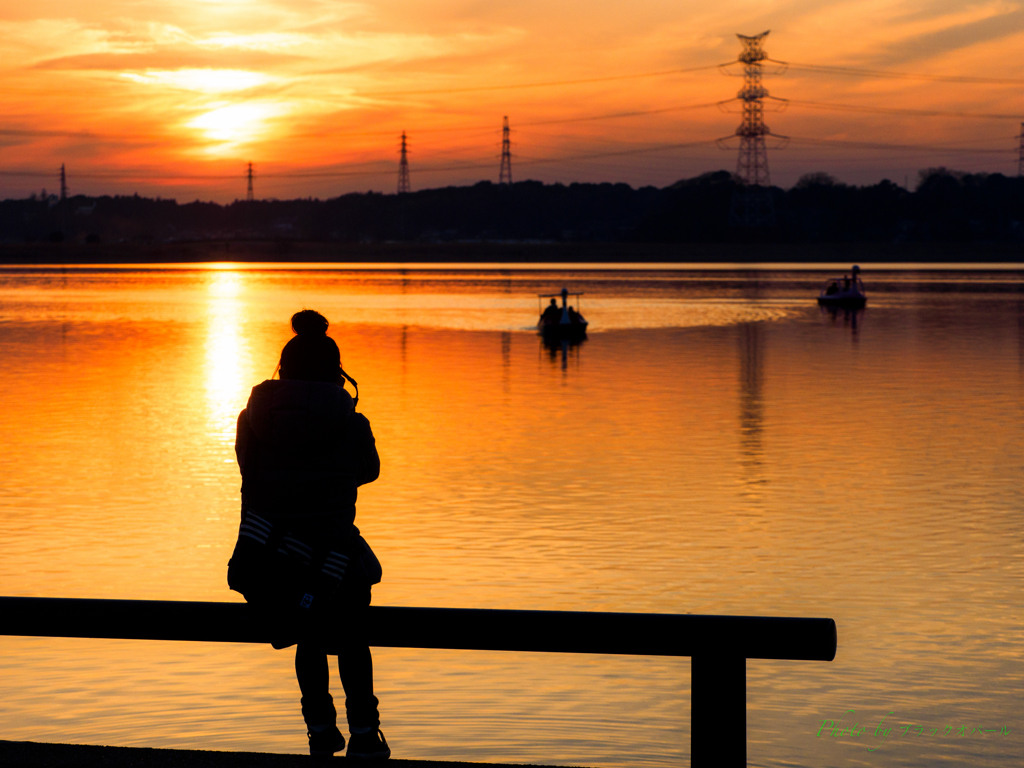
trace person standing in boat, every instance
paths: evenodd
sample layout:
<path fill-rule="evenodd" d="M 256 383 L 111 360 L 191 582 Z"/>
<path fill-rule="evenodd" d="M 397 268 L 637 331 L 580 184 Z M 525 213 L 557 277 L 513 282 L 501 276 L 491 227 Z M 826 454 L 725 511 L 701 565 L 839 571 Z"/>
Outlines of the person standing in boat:
<path fill-rule="evenodd" d="M 239 414 L 235 449 L 242 476 L 242 519 L 238 543 L 229 566 L 229 584 L 275 619 L 275 630 L 297 638 L 295 665 L 311 755 L 329 756 L 345 748 L 345 739 L 336 724 L 336 710 L 329 690 L 328 639 L 310 626 L 340 626 L 341 632 L 331 632 L 331 645 L 342 649 L 337 661 L 346 697 L 350 758 L 386 759 L 391 752 L 379 728 L 378 700 L 373 693 L 372 657 L 363 632 L 372 584 L 380 581 L 380 566 L 354 524 L 357 487 L 378 479 L 380 464 L 369 420 L 355 410 L 355 400 L 345 391 L 338 346 L 327 334 L 328 320 L 313 310 L 304 310 L 291 317 L 295 335 L 281 351 L 279 377 L 254 386 L 246 408 Z M 246 569 L 243 555 L 255 549 L 257 562 Z M 315 614 L 320 624 L 298 625 Z"/>

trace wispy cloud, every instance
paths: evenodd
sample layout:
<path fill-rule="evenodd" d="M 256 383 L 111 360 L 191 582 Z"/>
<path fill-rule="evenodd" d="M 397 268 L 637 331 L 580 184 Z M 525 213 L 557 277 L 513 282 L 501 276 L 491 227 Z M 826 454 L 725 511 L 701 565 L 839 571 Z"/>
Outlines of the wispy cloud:
<path fill-rule="evenodd" d="M 970 47 L 1014 37 L 1024 32 L 1024 10 L 1014 9 L 1003 12 L 986 13 L 982 18 L 954 22 L 937 29 L 908 35 L 903 39 L 884 46 L 866 61 L 871 65 L 888 66 L 945 56 Z"/>
<path fill-rule="evenodd" d="M 159 87 L 167 86 L 183 90 L 204 93 L 231 93 L 249 90 L 274 82 L 278 78 L 264 73 L 232 69 L 208 69 L 148 70 L 141 74 L 122 72 L 121 76 L 134 82 Z"/>
<path fill-rule="evenodd" d="M 269 68 L 299 62 L 307 57 L 250 50 L 241 52 L 226 50 L 169 49 L 165 48 L 141 52 L 97 52 L 42 60 L 33 66 L 37 69 L 64 70 L 106 70 L 111 71 L 163 69 L 191 69 L 206 68 L 227 69 L 250 68 Z"/>

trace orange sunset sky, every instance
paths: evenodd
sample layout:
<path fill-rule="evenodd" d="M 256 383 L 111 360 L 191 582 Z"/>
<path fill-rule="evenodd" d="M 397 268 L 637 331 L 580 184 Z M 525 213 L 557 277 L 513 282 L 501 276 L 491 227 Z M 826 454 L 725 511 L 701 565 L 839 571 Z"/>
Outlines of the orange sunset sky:
<path fill-rule="evenodd" d="M 399 133 L 408 130 L 412 189 L 497 180 L 503 114 L 513 126 L 513 180 L 622 182 L 663 186 L 713 169 L 736 169 L 735 139 L 723 151 L 712 140 L 732 134 L 740 120 L 737 105 L 714 106 L 736 94 L 742 79 L 723 75 L 714 65 L 734 60 L 741 47 L 734 33 L 754 34 L 771 29 L 764 48 L 791 67 L 764 80 L 772 94 L 792 100 L 784 110 L 766 114 L 767 125 L 792 141 L 769 154 L 773 183 L 787 188 L 806 172 L 826 171 L 849 183 L 872 183 L 884 177 L 913 186 L 919 169 L 940 164 L 963 170 L 1017 173 L 1017 137 L 1024 114 L 1024 6 L 1003 0 L 969 3 L 946 0 L 804 0 L 756 2 L 670 3 L 663 0 L 541 2 L 265 0 L 54 0 L 44 3 L 3 0 L 0 18 L 0 198 L 57 188 L 56 168 L 66 162 L 70 194 L 138 194 L 226 202 L 245 195 L 245 162 L 255 163 L 257 197 L 331 197 L 348 191 L 395 190 Z"/>

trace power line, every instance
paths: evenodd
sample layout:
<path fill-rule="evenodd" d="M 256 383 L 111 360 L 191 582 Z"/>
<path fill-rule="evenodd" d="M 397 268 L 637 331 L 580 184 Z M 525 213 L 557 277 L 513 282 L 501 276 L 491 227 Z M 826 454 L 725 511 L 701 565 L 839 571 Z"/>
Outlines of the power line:
<path fill-rule="evenodd" d="M 798 70 L 816 73 L 947 82 L 983 84 L 1024 85 L 1024 79 L 940 75 L 792 62 L 784 62 L 765 57 L 767 61 Z M 644 78 L 711 70 L 728 65 L 708 65 L 706 66 L 583 79 L 435 90 L 386 92 L 379 95 L 401 95 L 469 92 L 568 85 Z M 829 105 L 819 102 L 792 100 L 791 103 L 840 110 L 928 116 L 948 116 L 999 119 L 1019 119 L 1019 115 L 975 113 L 960 111 L 916 110 L 850 105 Z M 519 123 L 519 127 L 527 127 L 615 119 L 713 107 L 726 102 L 717 101 L 705 103 L 577 117 Z M 2 128 L 0 135 L 26 137 L 61 137 L 85 139 L 139 139 L 152 140 L 151 136 L 131 135 L 99 134 L 86 131 L 63 131 Z M 468 125 L 418 129 L 420 133 L 439 133 L 473 131 L 490 132 L 493 128 L 482 125 Z M 359 131 L 319 132 L 298 136 L 376 136 L 393 135 L 393 128 L 375 131 Z"/>
<path fill-rule="evenodd" d="M 124 174 L 106 172 L 102 173 L 93 173 L 86 172 L 75 174 L 76 178 L 97 179 L 128 180 L 140 180 L 155 179 L 166 180 L 170 179 L 193 180 L 207 180 L 230 179 L 235 180 L 239 179 L 239 174 L 174 174 L 129 172 Z M 0 170 L 0 176 L 23 177 L 49 177 L 53 175 L 53 171 L 18 169 L 20 170 Z"/>
<path fill-rule="evenodd" d="M 580 122 L 596 121 L 666 113 L 676 111 L 694 110 L 715 107 L 723 102 L 717 101 L 704 103 L 677 106 L 648 110 L 641 110 L 603 114 L 599 115 L 557 119 L 517 123 L 521 127 L 530 127 Z"/>
<path fill-rule="evenodd" d="M 839 111 L 917 116 L 956 117 L 976 119 L 1020 120 L 1020 114 L 1002 113 L 980 113 L 956 110 L 933 110 L 855 105 L 795 99 L 785 99 L 787 104 Z M 639 110 L 517 123 L 517 131 L 525 128 L 629 118 L 718 107 L 738 99 L 732 99 L 675 106 L 646 110 Z M 0 129 L 0 136 L 7 135 L 101 139 L 125 138 L 112 135 L 41 130 L 42 131 Z M 491 126 L 475 125 L 417 129 L 418 133 L 452 133 L 476 131 L 482 133 L 493 133 L 498 131 Z M 394 134 L 394 129 L 374 131 L 346 131 L 297 134 L 298 137 L 355 136 L 390 136 Z M 42 172 L 8 172 L 0 171 L 0 175 L 28 175 L 32 176 L 49 175 Z M 189 178 L 236 178 L 233 176 L 214 176 L 199 174 Z M 105 178 L 96 174 L 75 174 L 84 178 Z M 120 175 L 109 178 L 125 178 Z"/>
<path fill-rule="evenodd" d="M 718 106 L 721 100 L 703 103 L 681 105 L 647 110 L 639 110 L 543 120 L 517 122 L 517 130 L 527 127 L 532 127 L 625 118 L 660 114 L 678 111 L 686 111 L 710 108 Z M 347 136 L 392 136 L 395 129 L 383 129 L 371 131 L 318 131 L 310 133 L 293 134 L 294 137 L 315 137 L 320 138 L 328 136 L 334 137 Z M 471 125 L 416 129 L 418 133 L 432 134 L 437 133 L 479 132 L 483 134 L 493 134 L 499 130 L 490 125 L 473 124 Z"/>
<path fill-rule="evenodd" d="M 557 157 L 522 159 L 518 161 L 520 165 L 527 165 L 563 162 L 568 161 L 632 155 L 674 150 L 699 146 L 708 146 L 716 144 L 718 140 L 698 140 L 698 141 L 658 145 L 619 151 L 612 151 Z"/>
<path fill-rule="evenodd" d="M 518 160 L 520 165 L 543 164 L 661 152 L 716 144 L 714 140 L 698 140 L 698 141 L 656 145 L 622 150 L 538 158 L 522 158 Z M 148 180 L 175 181 L 203 181 L 238 180 L 239 174 L 170 174 L 151 172 L 142 174 L 137 172 L 121 174 L 107 172 L 101 173 L 76 173 L 76 178 L 103 180 L 143 181 Z M 293 172 L 271 172 L 261 173 L 261 178 L 289 179 L 336 178 L 359 176 L 380 176 L 392 174 L 393 170 L 383 167 L 378 169 L 358 170 L 334 170 Z M 465 163 L 431 166 L 418 166 L 420 172 L 429 173 L 467 171 L 493 167 L 492 161 L 469 161 Z M 21 169 L 17 170 L 0 170 L 0 176 L 43 178 L 54 176 L 52 171 Z M 374 161 L 384 166 L 388 161 Z"/>
<path fill-rule="evenodd" d="M 0 128 L 0 136 L 19 137 L 77 138 L 86 139 L 111 139 L 124 140 L 129 139 L 147 142 L 151 142 L 155 139 L 152 135 L 146 136 L 139 134 L 105 134 L 88 131 L 65 131 L 46 129 L 6 128 Z"/>
<path fill-rule="evenodd" d="M 394 136 L 395 128 L 370 131 L 341 131 L 319 130 L 313 132 L 290 134 L 297 138 L 308 138 L 313 137 L 320 138 L 329 136 L 334 137 L 344 136 L 348 137 L 363 136 Z M 492 134 L 496 131 L 493 125 L 483 125 L 448 126 L 437 128 L 417 128 L 418 133 L 439 133 L 476 132 Z"/>
<path fill-rule="evenodd" d="M 843 147 L 853 149 L 908 151 L 1003 155 L 1018 152 L 1017 148 L 978 148 L 942 145 L 872 142 L 792 136 L 789 141 L 801 145 Z M 673 151 L 715 145 L 718 140 L 698 140 L 694 141 L 663 144 L 621 150 L 543 157 L 517 156 L 519 165 L 538 165 Z M 76 178 L 108 180 L 178 180 L 182 181 L 237 180 L 240 174 L 198 174 L 124 173 L 85 173 L 75 173 Z M 384 167 L 378 169 L 358 170 L 332 170 L 299 172 L 261 173 L 261 178 L 292 179 L 357 177 L 362 176 L 385 176 L 394 172 Z M 492 161 L 469 161 L 465 163 L 430 166 L 418 166 L 422 173 L 455 172 L 493 168 Z M 23 169 L 19 170 L 0 170 L 0 176 L 45 178 L 54 176 L 54 171 Z M 388 161 L 375 161 L 383 165 Z"/>
<path fill-rule="evenodd" d="M 553 81 L 500 85 L 439 89 L 382 92 L 366 95 L 386 96 L 430 95 L 524 89 L 606 82 L 656 77 L 717 69 L 719 65 L 708 65 L 698 67 L 664 70 L 624 75 L 608 76 L 571 80 Z"/>
<path fill-rule="evenodd" d="M 866 106 L 795 99 L 786 99 L 787 104 L 830 110 L 914 116 L 941 116 L 986 119 L 1019 119 L 1019 115 L 1004 113 L 978 113 L 962 111 L 930 110 Z M 677 106 L 648 110 L 643 110 L 518 123 L 519 128 L 625 118 L 680 111 L 703 109 L 722 105 L 736 99 Z M 98 180 L 107 179 L 140 180 L 153 179 L 210 180 L 237 179 L 237 174 L 165 174 L 154 171 L 145 173 L 77 173 L 75 177 Z M 313 178 L 381 173 L 375 170 L 364 172 L 342 170 L 338 171 L 316 171 L 293 173 L 261 173 L 263 178 Z M 50 176 L 52 172 L 39 170 L 0 170 L 0 176 L 10 176 L 41 177 Z M 438 129 L 421 129 L 423 133 L 457 132 L 464 130 L 478 130 L 489 133 L 497 129 L 473 126 L 464 128 L 450 127 Z M 393 135 L 392 131 L 336 133 L 329 135 Z M 386 161 L 372 160 L 361 163 L 350 163 L 345 167 L 350 168 L 354 165 L 380 163 Z M 51 135 L 56 132 L 42 131 L 40 135 Z M 683 146 L 674 144 L 666 146 L 672 147 Z"/>
<path fill-rule="evenodd" d="M 517 123 L 518 128 L 607 120 L 703 109 L 715 107 L 724 102 L 718 101 L 680 105 L 647 110 L 637 110 L 564 118 L 530 121 Z M 101 139 L 150 138 L 139 136 L 122 136 L 111 134 L 101 134 L 82 132 L 17 129 L 0 129 L 0 136 L 6 135 L 50 137 L 60 137 L 103 140 Z M 291 134 L 298 138 L 308 137 L 367 136 L 393 136 L 394 128 L 369 131 L 318 131 L 309 133 Z M 418 133 L 447 133 L 468 132 L 493 133 L 497 131 L 492 125 L 475 124 L 471 125 L 416 129 Z"/>
<path fill-rule="evenodd" d="M 108 173 L 89 173 L 76 173 L 76 178 L 103 180 L 143 181 L 148 180 L 173 181 L 198 181 L 239 180 L 239 174 L 178 174 L 150 173 L 142 174 L 129 172 L 124 174 Z M 276 173 L 261 173 L 261 178 L 295 179 L 316 178 L 330 178 L 350 176 L 377 175 L 389 175 L 393 173 L 393 165 L 391 168 L 356 171 L 335 170 L 318 172 Z M 0 172 L 0 176 L 40 178 L 53 177 L 53 172 L 44 170 L 9 170 Z M 493 167 L 492 163 L 461 166 L 450 166 L 421 169 L 434 171 L 447 170 L 459 170 L 463 168 L 472 168 Z M 388 161 L 375 161 L 383 164 Z"/>
<path fill-rule="evenodd" d="M 697 141 L 655 145 L 630 149 L 571 155 L 548 157 L 524 157 L 517 154 L 517 164 L 522 165 L 534 165 L 632 155 L 672 151 L 680 149 L 714 145 L 717 140 L 697 140 Z M 382 169 L 378 170 L 354 171 L 335 170 L 316 172 L 288 173 L 262 173 L 261 177 L 297 179 L 304 178 L 332 178 L 336 177 L 391 174 L 391 170 Z M 435 166 L 418 166 L 418 172 L 427 173 L 474 170 L 485 168 L 493 168 L 493 162 L 470 161 L 462 164 Z M 236 176 L 228 177 L 212 177 L 213 178 L 237 178 Z"/>
<path fill-rule="evenodd" d="M 796 70 L 813 73 L 896 79 L 905 79 L 957 83 L 1011 85 L 1024 85 L 1024 78 L 1000 78 L 905 72 L 901 71 L 818 64 L 777 60 L 766 57 L 766 61 Z M 645 78 L 712 70 L 727 66 L 735 61 L 722 64 L 621 75 L 569 80 L 458 88 L 382 92 L 375 95 L 381 96 L 414 95 L 424 95 L 548 87 Z"/>
<path fill-rule="evenodd" d="M 1020 114 L 998 113 L 982 113 L 952 110 L 939 110 L 887 107 L 876 107 L 864 105 L 855 105 L 794 99 L 787 99 L 788 104 L 841 111 L 919 116 L 954 117 L 985 119 L 1001 119 L 1020 120 Z"/>
<path fill-rule="evenodd" d="M 1018 152 L 1016 148 L 997 149 L 991 148 L 979 148 L 916 144 L 905 144 L 870 142 L 835 139 L 825 139 L 791 136 L 790 141 L 797 144 L 803 144 L 829 146 L 839 146 L 857 149 L 869 149 L 911 151 L 920 151 L 973 154 L 1004 154 Z"/>
<path fill-rule="evenodd" d="M 813 73 L 896 79 L 922 80 L 936 82 L 1008 85 L 1024 85 L 1024 79 L 1016 78 L 1001 78 L 915 73 L 887 70 L 882 70 L 832 65 L 823 65 L 793 62 L 785 62 L 768 59 L 774 63 L 787 66 L 791 69 Z"/>

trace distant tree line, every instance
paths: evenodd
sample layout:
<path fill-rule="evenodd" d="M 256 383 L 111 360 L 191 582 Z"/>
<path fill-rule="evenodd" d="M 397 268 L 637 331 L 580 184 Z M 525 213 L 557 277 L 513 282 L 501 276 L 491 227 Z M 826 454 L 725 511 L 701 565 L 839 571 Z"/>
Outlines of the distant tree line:
<path fill-rule="evenodd" d="M 289 240 L 337 242 L 448 241 L 664 242 L 1005 242 L 1024 241 L 1024 178 L 955 172 L 944 168 L 922 170 L 916 190 L 910 191 L 887 180 L 871 186 L 849 186 L 823 173 L 805 175 L 792 189 L 753 190 L 770 198 L 775 221 L 754 227 L 744 225 L 735 215 L 737 196 L 752 193 L 727 171 L 712 172 L 659 189 L 651 186 L 634 189 L 625 184 L 545 184 L 531 180 L 503 186 L 484 181 L 472 186 L 431 189 L 407 194 L 353 193 L 330 199 L 239 201 L 226 205 L 127 196 L 71 197 L 64 201 L 45 195 L 0 201 L 0 241 L 169 242 L 216 240 Z"/>

